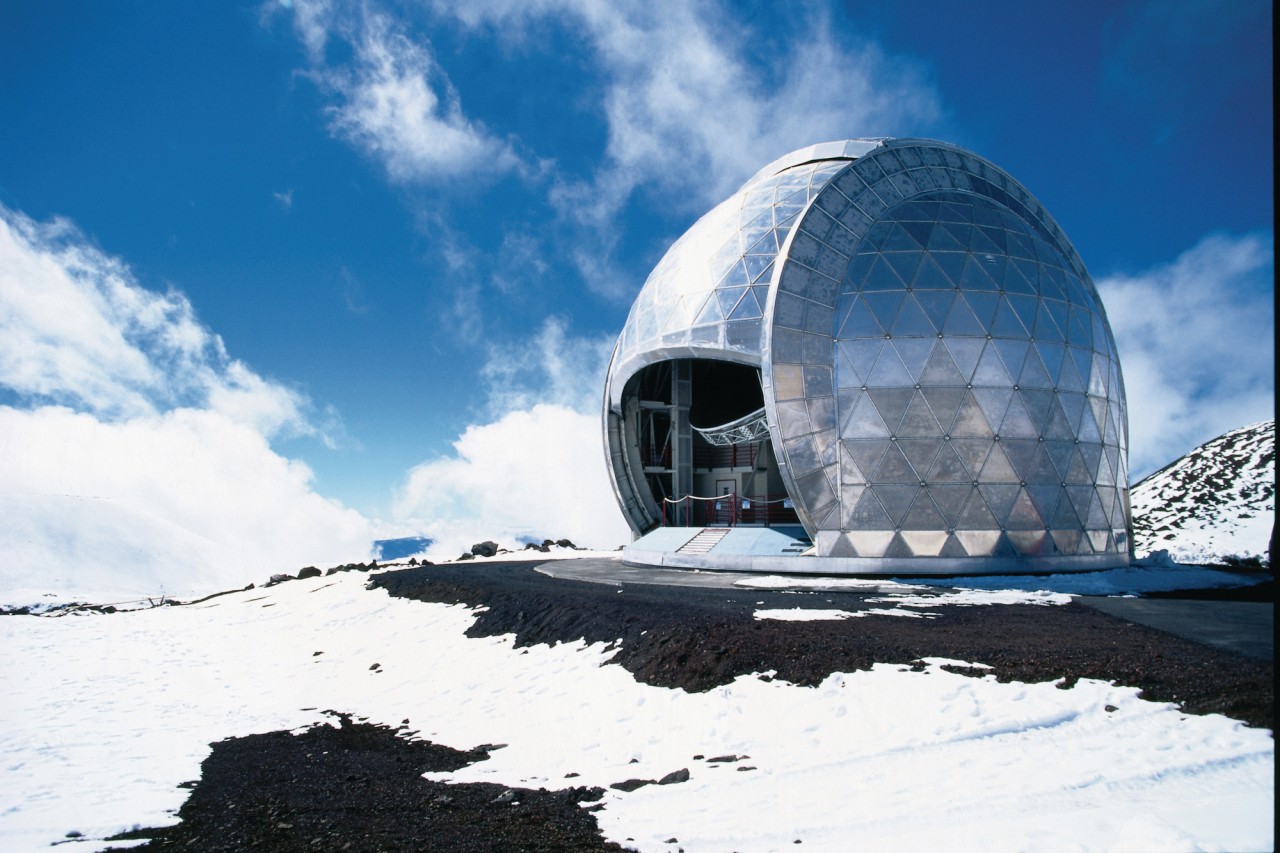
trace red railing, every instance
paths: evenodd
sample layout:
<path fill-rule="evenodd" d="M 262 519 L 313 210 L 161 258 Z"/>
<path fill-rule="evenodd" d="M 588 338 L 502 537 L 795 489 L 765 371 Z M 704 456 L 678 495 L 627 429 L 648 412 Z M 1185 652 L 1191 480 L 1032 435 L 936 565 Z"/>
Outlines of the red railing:
<path fill-rule="evenodd" d="M 704 469 L 755 468 L 759 445 L 753 442 L 722 446 L 703 445 L 694 447 L 694 467 Z"/>

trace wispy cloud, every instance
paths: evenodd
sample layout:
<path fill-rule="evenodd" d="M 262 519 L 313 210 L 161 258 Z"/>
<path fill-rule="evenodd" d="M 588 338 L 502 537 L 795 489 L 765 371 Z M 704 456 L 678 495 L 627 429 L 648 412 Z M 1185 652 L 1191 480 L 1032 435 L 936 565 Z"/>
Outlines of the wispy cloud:
<path fill-rule="evenodd" d="M 1117 343 L 1124 373 L 1130 423 L 1130 470 L 1135 480 L 1221 433 L 1240 426 L 1274 417 L 1275 346 L 1274 341 L 1274 246 L 1269 234 L 1209 235 L 1172 262 L 1135 275 L 1111 275 L 1097 282 Z"/>
<path fill-rule="evenodd" d="M 519 43 L 529 29 L 552 18 L 588 42 L 603 82 L 599 110 L 607 125 L 607 145 L 596 171 L 588 177 L 561 176 L 550 197 L 562 216 L 592 230 L 598 250 L 577 259 L 582 276 L 599 291 L 614 292 L 621 277 L 608 270 L 606 262 L 614 220 L 636 191 L 652 191 L 677 210 L 693 215 L 725 197 L 762 165 L 796 147 L 831 139 L 916 133 L 939 122 L 941 111 L 936 90 L 918 63 L 886 54 L 872 40 L 836 43 L 824 14 L 814 7 L 787 10 L 805 18 L 791 37 L 740 25 L 729 8 L 710 2 L 659 4 L 642 2 L 596 3 L 589 0 L 492 0 L 463 4 L 435 3 L 439 13 L 454 16 L 469 27 L 489 27 L 500 38 Z M 759 64 L 760 52 L 772 53 L 772 62 Z"/>
<path fill-rule="evenodd" d="M 511 145 L 465 115 L 461 102 L 425 40 L 412 38 L 389 16 L 369 4 L 342 6 L 314 0 L 296 0 L 292 5 L 294 27 L 311 60 L 309 76 L 333 99 L 329 111 L 331 130 L 382 164 L 393 183 L 414 183 L 476 174 L 494 175 L 523 168 Z M 327 46 L 332 42 L 342 43 L 351 53 L 345 62 L 329 62 Z"/>
<path fill-rule="evenodd" d="M 0 410 L 0 492 L 10 501 L 26 496 L 98 499 L 102 504 L 77 504 L 77 512 L 67 516 L 69 505 L 23 502 L 22 543 L 5 541 L 16 529 L 0 525 L 0 550 L 59 561 L 58 545 L 86 535 L 96 544 L 80 571 L 90 574 L 124 553 L 171 581 L 169 588 L 198 588 L 216 578 L 261 579 L 262 573 L 296 567 L 307 561 L 354 559 L 366 553 L 372 537 L 368 520 L 313 492 L 309 467 L 272 451 L 271 437 L 307 435 L 330 440 L 341 430 L 330 411 L 317 421 L 306 395 L 262 376 L 228 354 L 221 339 L 201 323 L 187 298 L 175 290 L 160 294 L 140 286 L 125 263 L 95 247 L 67 220 L 40 222 L 0 206 L 0 386 L 13 402 Z M 177 542 L 207 544 L 185 562 L 153 565 L 147 560 Z M 87 506 L 143 527 L 124 531 L 82 512 Z M 6 573 L 35 571 L 32 566 L 9 564 Z M 76 575 L 62 557 L 62 574 Z"/>

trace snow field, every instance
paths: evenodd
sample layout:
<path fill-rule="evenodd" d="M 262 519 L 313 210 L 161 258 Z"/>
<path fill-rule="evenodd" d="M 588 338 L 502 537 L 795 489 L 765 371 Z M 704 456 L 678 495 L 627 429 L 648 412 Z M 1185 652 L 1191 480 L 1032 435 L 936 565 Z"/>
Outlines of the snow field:
<path fill-rule="evenodd" d="M 553 788 L 655 778 L 687 767 L 689 782 L 607 793 L 598 820 L 607 837 L 642 850 L 673 850 L 672 837 L 687 851 L 790 850 L 799 838 L 805 850 L 890 849 L 1272 849 L 1274 746 L 1271 736 L 1218 715 L 1186 716 L 1169 705 L 1139 700 L 1134 689 L 1085 680 L 1068 690 L 952 674 L 935 658 L 923 673 L 892 665 L 830 677 L 815 689 L 747 676 L 701 695 L 639 684 L 622 667 L 602 666 L 612 654 L 601 644 L 572 643 L 515 649 L 511 637 L 468 639 L 463 634 L 475 617 L 468 608 L 395 599 L 364 587 L 365 577 L 350 573 L 224 596 L 202 604 L 114 614 L 0 619 L 6 689 L 0 703 L 0 849 L 43 849 L 73 829 L 87 836 L 67 849 L 100 849 L 103 837 L 131 826 L 168 824 L 187 794 L 177 784 L 196 779 L 210 742 L 251 733 L 304 727 L 326 719 L 323 709 L 348 712 L 394 727 L 407 717 L 417 736 L 464 750 L 487 742 L 508 744 L 482 763 L 431 778 Z M 748 756 L 714 764 L 694 757 Z"/>

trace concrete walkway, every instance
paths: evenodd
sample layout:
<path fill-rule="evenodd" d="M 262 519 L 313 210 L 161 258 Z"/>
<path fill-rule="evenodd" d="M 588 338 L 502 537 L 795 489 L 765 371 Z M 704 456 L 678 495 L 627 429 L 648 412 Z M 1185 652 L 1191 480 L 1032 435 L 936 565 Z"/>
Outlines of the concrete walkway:
<path fill-rule="evenodd" d="M 1185 639 L 1252 658 L 1274 660 L 1274 604 L 1262 602 L 1219 601 L 1154 598 L 1075 596 L 1077 602 L 1116 617 L 1172 634 Z M 552 577 L 618 586 L 632 584 L 729 589 L 745 592 L 754 588 L 743 584 L 763 577 L 760 573 L 717 571 L 702 571 L 695 569 L 628 565 L 620 560 L 586 558 L 545 562 L 535 568 L 538 572 Z M 853 598 L 901 591 L 901 586 L 886 579 L 832 577 L 830 585 L 823 584 L 820 576 L 794 576 L 794 589 L 812 592 L 839 593 Z M 775 576 L 769 591 L 788 589 L 784 578 Z M 926 594 L 949 591 L 944 587 L 931 587 Z"/>
<path fill-rule="evenodd" d="M 1080 596 L 1075 599 L 1080 603 L 1119 618 L 1169 633 L 1179 637 L 1253 658 L 1267 660 L 1274 660 L 1274 604 L 1264 602 L 1206 601 L 1175 599 L 1152 599 L 1117 597 Z"/>

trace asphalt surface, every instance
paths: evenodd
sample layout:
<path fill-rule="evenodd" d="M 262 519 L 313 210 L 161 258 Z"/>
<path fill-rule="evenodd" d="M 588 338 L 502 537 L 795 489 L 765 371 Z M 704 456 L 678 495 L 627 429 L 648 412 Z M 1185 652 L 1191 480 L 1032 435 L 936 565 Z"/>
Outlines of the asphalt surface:
<path fill-rule="evenodd" d="M 1149 627 L 1178 637 L 1259 660 L 1274 661 L 1274 604 L 1270 602 L 1197 600 L 1111 596 L 1073 596 L 1079 603 L 1132 623 Z M 767 591 L 747 584 L 760 579 L 759 574 L 635 566 L 613 559 L 587 559 L 548 561 L 537 566 L 537 572 L 553 577 L 622 587 L 629 584 L 731 590 L 735 595 Z M 820 592 L 838 595 L 841 607 L 862 611 L 882 604 L 865 602 L 868 597 L 901 590 L 896 583 L 862 579 L 852 588 L 849 578 L 832 578 L 826 586 L 818 576 L 797 576 L 792 591 Z M 947 587 L 931 587 L 920 594 L 949 592 Z M 769 586 L 767 592 L 787 591 L 788 586 Z"/>

